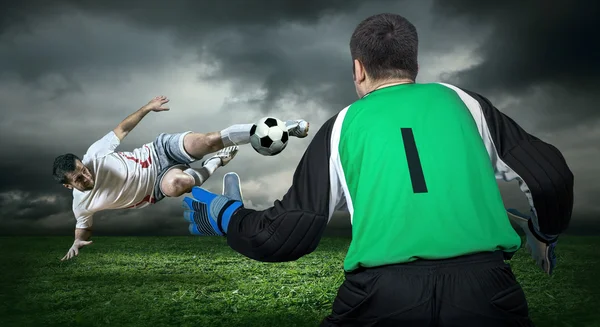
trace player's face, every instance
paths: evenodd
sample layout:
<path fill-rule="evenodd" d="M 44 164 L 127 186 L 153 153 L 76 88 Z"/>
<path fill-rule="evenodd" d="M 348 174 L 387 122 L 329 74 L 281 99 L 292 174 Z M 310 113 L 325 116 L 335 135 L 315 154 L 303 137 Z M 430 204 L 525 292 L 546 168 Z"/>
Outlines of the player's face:
<path fill-rule="evenodd" d="M 70 189 L 76 189 L 80 191 L 88 191 L 93 189 L 95 184 L 94 179 L 89 169 L 83 165 L 81 161 L 77 160 L 76 168 L 74 171 L 67 175 L 68 179 L 71 182 L 65 186 Z"/>

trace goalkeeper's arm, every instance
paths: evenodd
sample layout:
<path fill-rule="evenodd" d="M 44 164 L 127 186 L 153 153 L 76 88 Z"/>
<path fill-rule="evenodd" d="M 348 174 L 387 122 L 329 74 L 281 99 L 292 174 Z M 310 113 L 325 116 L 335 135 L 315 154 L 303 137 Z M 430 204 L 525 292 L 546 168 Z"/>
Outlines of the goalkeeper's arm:
<path fill-rule="evenodd" d="M 561 152 L 554 146 L 528 133 L 512 119 L 500 111 L 486 98 L 474 92 L 463 90 L 476 101 L 481 117 L 474 116 L 475 120 L 480 122 L 482 137 L 490 153 L 491 163 L 494 168 L 497 179 L 507 181 L 517 180 L 520 188 L 526 196 L 530 204 L 532 215 L 528 222 L 530 230 L 540 239 L 549 243 L 568 228 L 572 214 L 574 194 L 574 176 Z"/>
<path fill-rule="evenodd" d="M 256 260 L 268 262 L 278 262 L 295 260 L 315 250 L 321 238 L 330 218 L 338 204 L 343 202 L 344 196 L 339 183 L 336 170 L 330 166 L 331 153 L 330 146 L 331 135 L 336 116 L 334 116 L 321 127 L 304 154 L 294 174 L 292 186 L 281 200 L 275 201 L 273 207 L 260 211 L 252 210 L 241 207 L 231 215 L 227 228 L 227 241 L 230 247 L 242 254 Z"/>

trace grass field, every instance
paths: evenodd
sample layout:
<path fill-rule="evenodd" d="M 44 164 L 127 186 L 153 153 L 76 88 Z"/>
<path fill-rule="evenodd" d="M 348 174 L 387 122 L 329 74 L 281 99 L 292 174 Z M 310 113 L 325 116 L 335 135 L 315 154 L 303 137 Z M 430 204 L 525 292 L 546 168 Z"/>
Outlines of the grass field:
<path fill-rule="evenodd" d="M 0 237 L 2 264 L 0 286 L 0 326 L 288 326 L 316 326 L 329 312 L 338 287 L 343 280 L 342 263 L 350 239 L 340 238 L 325 238 L 315 252 L 295 262 L 273 264 L 252 261 L 230 250 L 222 238 L 168 237 L 94 237 L 94 244 L 84 249 L 79 257 L 69 262 L 59 262 L 73 240 L 67 237 Z M 538 271 L 524 251 L 520 251 L 512 261 L 513 269 L 528 296 L 531 314 L 537 326 L 600 326 L 600 237 L 570 237 L 562 238 L 558 253 L 560 266 L 551 278 Z"/>

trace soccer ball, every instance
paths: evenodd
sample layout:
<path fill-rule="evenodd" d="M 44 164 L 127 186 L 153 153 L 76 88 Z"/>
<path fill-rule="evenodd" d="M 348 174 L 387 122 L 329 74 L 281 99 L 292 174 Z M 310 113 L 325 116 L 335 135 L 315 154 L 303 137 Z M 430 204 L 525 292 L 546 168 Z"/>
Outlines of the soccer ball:
<path fill-rule="evenodd" d="M 264 117 L 252 126 L 250 132 L 250 142 L 253 148 L 260 154 L 267 156 L 273 156 L 278 154 L 284 150 L 287 145 L 289 137 L 288 130 L 284 122 L 274 117 Z"/>

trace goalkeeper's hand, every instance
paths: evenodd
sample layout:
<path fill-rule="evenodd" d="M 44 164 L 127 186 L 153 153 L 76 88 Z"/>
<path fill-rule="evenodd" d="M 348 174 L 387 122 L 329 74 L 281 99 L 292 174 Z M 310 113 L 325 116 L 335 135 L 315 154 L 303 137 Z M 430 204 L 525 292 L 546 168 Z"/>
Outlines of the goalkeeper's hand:
<path fill-rule="evenodd" d="M 531 217 L 524 214 L 515 209 L 507 209 L 508 215 L 510 220 L 515 223 L 524 231 L 526 238 L 526 242 L 525 247 L 537 264 L 546 274 L 551 275 L 557 264 L 557 258 L 555 254 L 555 249 L 557 244 L 557 240 L 545 240 L 535 232 L 531 221 Z"/>
<path fill-rule="evenodd" d="M 184 214 L 185 219 L 190 223 L 189 228 L 190 233 L 194 235 L 209 236 L 221 236 L 226 235 L 229 222 L 234 213 L 239 209 L 243 207 L 243 202 L 239 177 L 235 172 L 225 174 L 223 178 L 223 190 L 222 195 L 209 192 L 198 186 L 194 187 L 191 192 L 192 198 L 186 196 L 183 200 L 183 205 L 185 209 Z"/>

